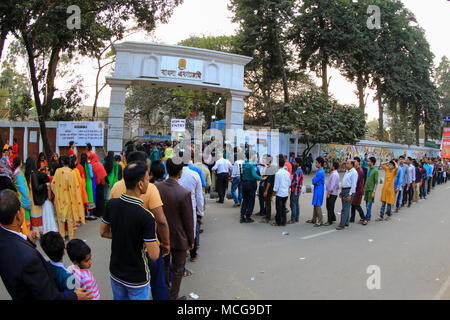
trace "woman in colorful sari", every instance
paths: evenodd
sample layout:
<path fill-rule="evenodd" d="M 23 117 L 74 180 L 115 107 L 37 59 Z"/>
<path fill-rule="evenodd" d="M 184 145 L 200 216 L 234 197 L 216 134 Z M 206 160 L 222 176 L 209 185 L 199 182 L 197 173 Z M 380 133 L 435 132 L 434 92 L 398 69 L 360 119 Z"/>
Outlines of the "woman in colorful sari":
<path fill-rule="evenodd" d="M 76 155 L 71 155 L 70 158 L 70 167 L 75 174 L 77 178 L 80 185 L 82 202 L 84 208 L 85 208 L 88 202 L 88 199 L 86 189 L 86 183 L 84 174 L 84 170 L 80 165 L 80 169 L 78 166 L 78 162 L 77 157 Z M 80 223 L 85 224 L 85 216 L 84 209 L 80 216 L 76 217 L 75 217 L 77 222 L 82 222 Z M 82 172 L 79 172 L 81 168 Z"/>
<path fill-rule="evenodd" d="M 98 218 L 93 217 L 93 210 L 96 206 L 95 201 L 95 178 L 92 169 L 92 165 L 88 163 L 88 156 L 86 153 L 82 153 L 80 157 L 80 164 L 77 166 L 81 173 L 81 169 L 84 169 L 85 184 L 88 201 L 85 208 L 86 209 L 85 214 L 85 220 L 95 220 Z"/>
<path fill-rule="evenodd" d="M 10 157 L 9 150 L 8 152 L 8 148 L 5 144 L 5 146 L 3 150 L 2 157 L 0 160 L 0 190 L 6 189 L 10 189 L 13 191 L 17 192 L 12 178 L 13 172 L 13 170 L 9 159 Z"/>
<path fill-rule="evenodd" d="M 15 171 L 13 175 L 15 184 L 21 205 L 21 210 L 25 217 L 24 222 L 22 226 L 22 232 L 26 236 L 31 228 L 30 211 L 31 208 L 30 195 L 27 184 L 26 185 L 26 180 L 22 171 L 22 164 L 23 166 L 22 159 L 18 156 L 13 159 L 13 167 Z"/>
<path fill-rule="evenodd" d="M 114 152 L 110 151 L 109 151 L 106 157 L 105 157 L 103 165 L 107 174 L 107 180 L 105 186 L 105 202 L 106 204 L 109 199 L 111 190 L 114 185 L 118 180 L 118 175 L 119 171 L 118 164 L 115 160 L 114 157 Z"/>
<path fill-rule="evenodd" d="M 96 197 L 95 200 L 96 206 L 93 213 L 95 217 L 102 217 L 105 209 L 104 190 L 106 181 L 105 180 L 107 175 L 104 166 L 100 162 L 98 157 L 96 153 L 91 152 L 89 158 L 95 180 L 95 193 Z"/>
<path fill-rule="evenodd" d="M 60 233 L 63 238 L 65 237 L 65 229 L 64 225 L 67 221 L 69 241 L 74 238 L 74 230 L 73 221 L 84 214 L 84 208 L 81 196 L 81 188 L 76 175 L 69 167 L 70 163 L 70 158 L 65 155 L 61 157 L 63 167 L 57 169 L 53 178 L 51 185 L 51 189 L 55 196 L 55 205 L 58 225 Z"/>
<path fill-rule="evenodd" d="M 26 160 L 25 167 L 25 176 L 29 192 L 30 190 L 31 209 L 30 213 L 32 229 L 37 229 L 41 232 L 43 231 L 43 227 L 42 206 L 48 197 L 47 183 L 50 181 L 49 177 L 44 173 L 37 170 L 35 161 L 31 156 Z"/>

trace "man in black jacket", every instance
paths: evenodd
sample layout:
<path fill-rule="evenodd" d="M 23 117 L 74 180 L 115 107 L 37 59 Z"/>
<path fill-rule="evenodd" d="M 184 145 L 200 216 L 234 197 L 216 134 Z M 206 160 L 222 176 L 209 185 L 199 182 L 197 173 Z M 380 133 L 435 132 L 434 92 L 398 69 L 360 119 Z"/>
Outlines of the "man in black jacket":
<path fill-rule="evenodd" d="M 47 265 L 46 261 L 36 248 L 35 242 L 39 235 L 38 232 L 30 231 L 28 238 L 20 232 L 24 217 L 20 209 L 20 202 L 15 192 L 7 189 L 0 192 L 0 275 L 7 290 L 13 300 L 88 300 L 93 299 L 88 295 L 92 292 L 83 288 L 70 292 L 64 293 L 59 291 L 56 286 L 54 278 Z"/>

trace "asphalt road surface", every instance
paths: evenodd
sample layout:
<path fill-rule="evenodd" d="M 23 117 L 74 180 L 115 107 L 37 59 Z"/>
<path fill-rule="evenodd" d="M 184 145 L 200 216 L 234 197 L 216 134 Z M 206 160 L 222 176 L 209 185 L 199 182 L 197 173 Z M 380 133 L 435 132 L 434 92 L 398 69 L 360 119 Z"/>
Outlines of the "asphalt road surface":
<path fill-rule="evenodd" d="M 241 299 L 389 299 L 450 299 L 450 196 L 450 183 L 436 186 L 427 199 L 395 213 L 390 221 L 374 222 L 379 213 L 381 186 L 378 190 L 372 214 L 372 222 L 365 226 L 356 223 L 341 231 L 335 230 L 335 226 L 316 228 L 304 222 L 312 217 L 312 194 L 301 194 L 300 223 L 283 227 L 275 227 L 260 222 L 260 217 L 255 217 L 255 224 L 239 224 L 239 208 L 233 208 L 233 200 L 226 200 L 224 204 L 218 204 L 213 200 L 208 201 L 200 242 L 198 262 L 187 262 L 186 267 L 192 270 L 194 275 L 183 278 L 180 295 L 198 294 L 200 300 Z M 93 265 L 91 269 L 98 283 L 102 299 L 112 299 L 109 275 L 110 240 L 99 238 L 99 221 L 90 221 L 75 231 L 75 236 L 88 242 L 93 252 Z M 0 299 L 11 299 L 0 280 Z M 310 184 L 313 176 L 306 176 L 303 183 Z M 342 210 L 339 198 L 336 203 L 336 212 Z M 70 265 L 69 258 L 64 256 L 65 265 Z M 256 200 L 254 214 L 260 209 Z M 322 209 L 326 223 L 325 202 Z M 380 177 L 384 177 L 384 172 L 380 170 Z M 272 215 L 276 214 L 273 206 Z"/>

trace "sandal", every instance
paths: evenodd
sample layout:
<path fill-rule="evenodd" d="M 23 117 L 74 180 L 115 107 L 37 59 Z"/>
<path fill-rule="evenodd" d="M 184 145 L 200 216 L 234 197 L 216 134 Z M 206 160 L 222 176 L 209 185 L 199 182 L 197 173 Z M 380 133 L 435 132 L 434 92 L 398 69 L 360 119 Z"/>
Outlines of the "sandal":
<path fill-rule="evenodd" d="M 315 223 L 311 220 L 307 220 L 306 223 Z"/>
<path fill-rule="evenodd" d="M 314 224 L 314 227 L 318 227 L 322 226 L 322 224 Z"/>
<path fill-rule="evenodd" d="M 381 218 L 378 218 L 374 221 L 383 221 L 385 219 Z"/>
<path fill-rule="evenodd" d="M 294 224 L 296 222 L 294 221 L 288 221 L 288 224 Z"/>
<path fill-rule="evenodd" d="M 367 221 L 363 221 L 362 224 L 363 225 L 367 225 L 369 223 Z"/>
<path fill-rule="evenodd" d="M 330 226 L 333 224 L 328 222 L 324 224 L 322 225 L 324 226 Z"/>
<path fill-rule="evenodd" d="M 278 224 L 274 223 L 272 223 L 272 226 L 278 226 Z"/>
<path fill-rule="evenodd" d="M 192 275 L 193 273 L 192 271 L 186 268 L 185 269 L 183 276 L 183 277 L 187 277 Z"/>

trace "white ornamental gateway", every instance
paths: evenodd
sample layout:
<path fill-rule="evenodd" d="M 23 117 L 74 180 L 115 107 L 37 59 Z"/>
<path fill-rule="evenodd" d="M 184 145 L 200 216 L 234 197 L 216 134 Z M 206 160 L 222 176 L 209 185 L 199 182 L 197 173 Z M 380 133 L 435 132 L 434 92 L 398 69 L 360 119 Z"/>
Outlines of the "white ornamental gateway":
<path fill-rule="evenodd" d="M 116 56 L 115 70 L 113 76 L 106 77 L 106 81 L 111 88 L 111 95 L 109 113 L 109 124 L 107 150 L 117 153 L 122 152 L 125 102 L 126 90 L 128 86 L 136 84 L 157 87 L 180 88 L 192 90 L 201 90 L 222 93 L 227 100 L 226 109 L 226 129 L 243 129 L 244 115 L 244 99 L 252 91 L 244 87 L 244 67 L 253 59 L 249 57 L 204 49 L 172 45 L 127 41 L 113 46 Z"/>

